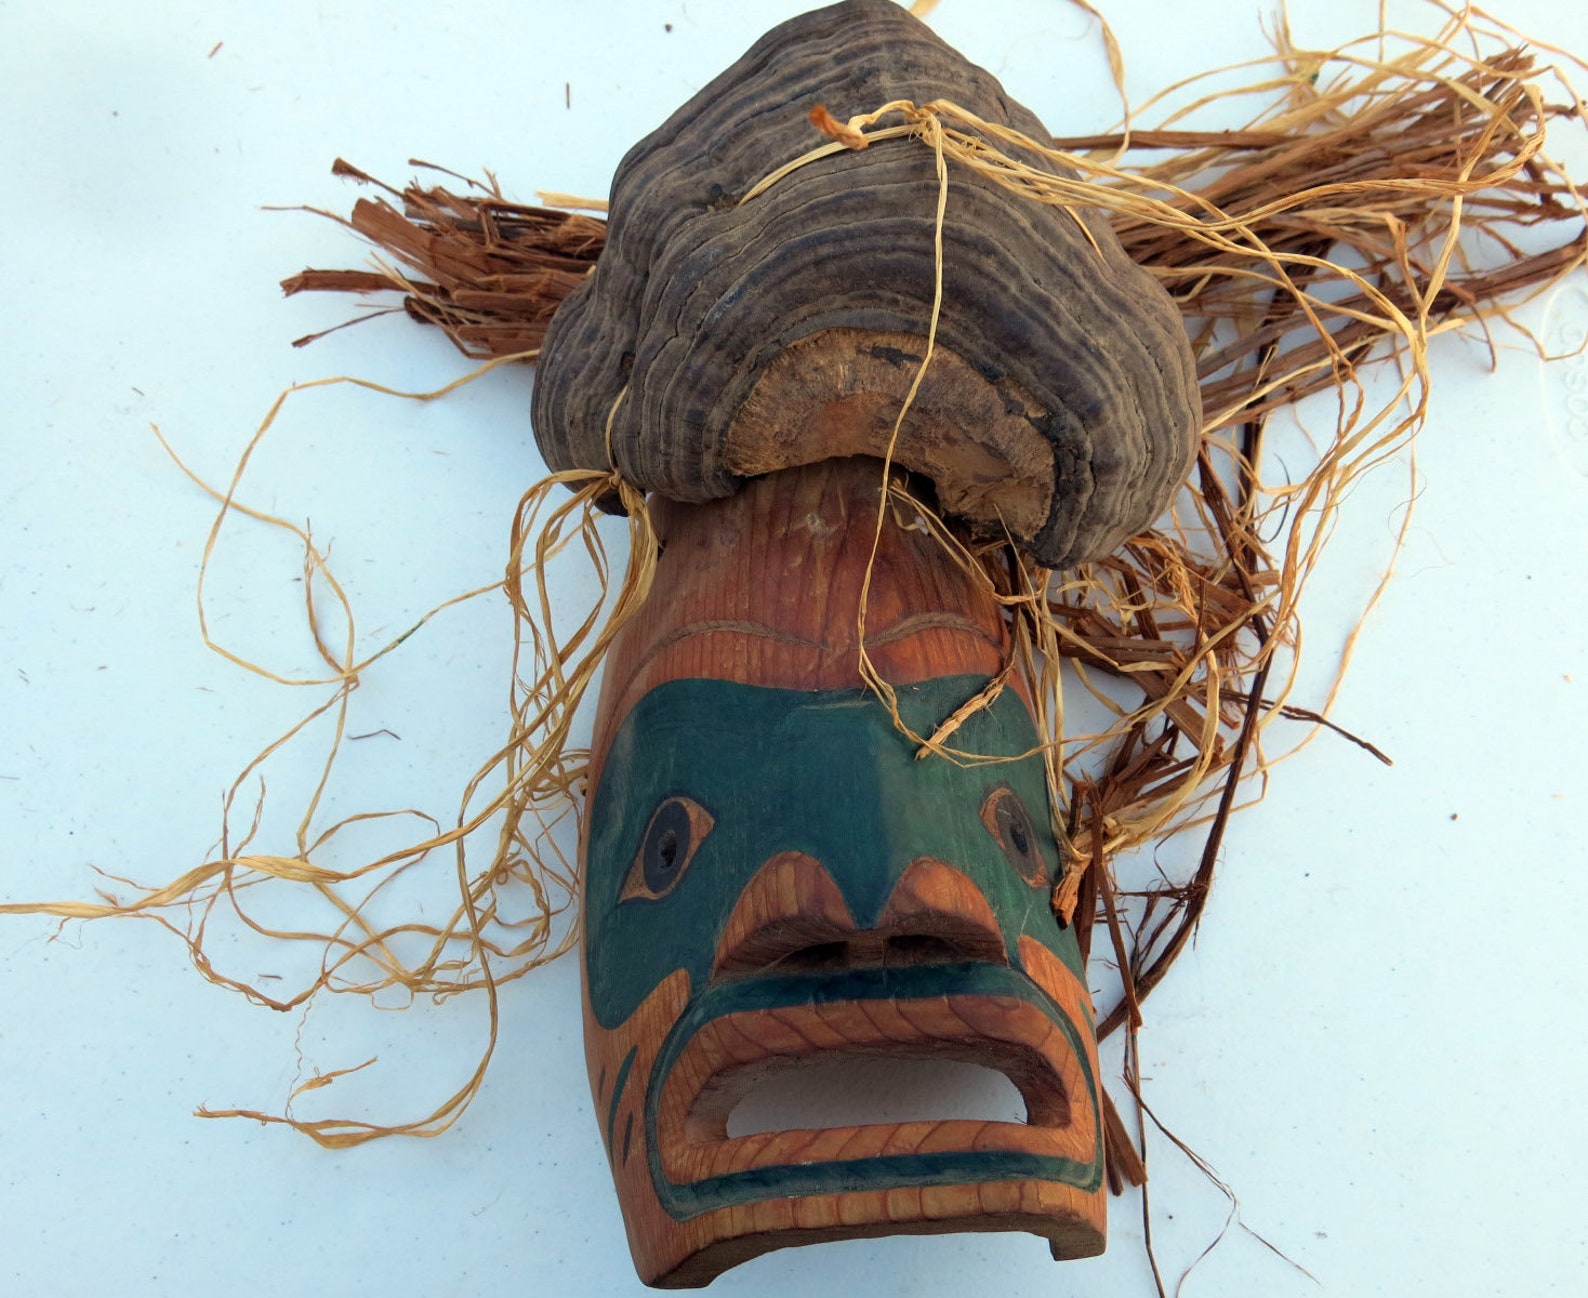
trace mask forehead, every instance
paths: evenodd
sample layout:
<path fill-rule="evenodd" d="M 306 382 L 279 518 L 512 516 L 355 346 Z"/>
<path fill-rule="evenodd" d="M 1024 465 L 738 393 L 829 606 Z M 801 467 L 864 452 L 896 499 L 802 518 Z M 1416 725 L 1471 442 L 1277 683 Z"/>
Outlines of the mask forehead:
<path fill-rule="evenodd" d="M 1047 902 L 1059 855 L 1048 825 L 1045 774 L 1029 712 L 1014 691 L 1007 691 L 958 730 L 953 743 L 964 751 L 1031 756 L 967 767 L 937 756 L 920 760 L 878 699 L 863 690 L 796 691 L 693 678 L 669 682 L 648 693 L 624 720 L 609 750 L 590 812 L 586 858 L 586 961 L 592 1011 L 606 1027 L 625 1020 L 668 973 L 685 969 L 697 989 L 705 983 L 722 929 L 747 882 L 766 861 L 782 852 L 799 852 L 821 863 L 840 888 L 857 928 L 871 927 L 910 863 L 925 856 L 948 864 L 975 882 L 996 914 L 1010 963 L 1017 963 L 1020 937 L 1040 942 L 1079 977 L 1079 955 L 1072 935 L 1057 925 Z M 661 898 L 622 896 L 658 805 L 685 796 L 710 813 L 710 826 L 674 887 Z M 954 675 L 899 690 L 900 713 L 916 733 L 926 733 L 985 685 L 985 679 Z M 1029 815 L 1034 882 L 1014 867 L 983 815 L 989 797 L 1001 789 L 1013 794 Z"/>

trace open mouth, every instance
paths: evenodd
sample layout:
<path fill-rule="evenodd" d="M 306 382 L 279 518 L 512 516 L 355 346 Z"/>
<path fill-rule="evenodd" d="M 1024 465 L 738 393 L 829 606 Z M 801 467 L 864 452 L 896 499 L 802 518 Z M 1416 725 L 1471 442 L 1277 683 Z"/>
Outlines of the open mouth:
<path fill-rule="evenodd" d="M 1077 1028 L 1031 978 L 1004 965 L 960 964 L 734 978 L 712 983 L 675 1028 L 660 1056 L 647 1099 L 654 1112 L 653 1179 L 670 1212 L 686 1217 L 729 1200 L 888 1187 L 1037 1177 L 1086 1188 L 1102 1173 L 1095 1084 Z M 940 1116 L 828 1126 L 793 1126 L 729 1135 L 729 1117 L 740 1102 L 778 1073 L 852 1058 L 936 1061 L 993 1069 L 1007 1079 L 1024 1103 L 1025 1119 Z"/>
<path fill-rule="evenodd" d="M 797 1129 L 824 1129 L 922 1121 L 963 1120 L 1024 1123 L 1028 1111 L 1022 1095 L 1005 1074 L 982 1063 L 935 1056 L 909 1057 L 860 1052 L 800 1059 L 787 1066 L 748 1069 L 750 1084 L 734 1103 L 726 1121 L 729 1138 Z M 737 1086 L 741 1078 L 722 1079 Z"/>

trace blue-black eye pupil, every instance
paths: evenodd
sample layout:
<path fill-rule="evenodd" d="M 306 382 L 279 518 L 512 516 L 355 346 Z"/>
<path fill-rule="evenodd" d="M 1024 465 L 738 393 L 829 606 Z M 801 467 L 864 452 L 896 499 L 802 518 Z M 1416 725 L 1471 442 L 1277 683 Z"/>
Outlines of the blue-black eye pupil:
<path fill-rule="evenodd" d="M 686 805 L 680 799 L 670 799 L 658 809 L 651 822 L 643 854 L 643 867 L 646 885 L 653 894 L 661 894 L 672 886 L 682 865 L 686 861 L 691 841 L 691 823 Z"/>
<path fill-rule="evenodd" d="M 1017 853 L 1023 856 L 1028 855 L 1030 851 L 1030 845 L 1024 824 L 1017 816 L 1011 820 L 1008 829 L 1011 841 Z"/>

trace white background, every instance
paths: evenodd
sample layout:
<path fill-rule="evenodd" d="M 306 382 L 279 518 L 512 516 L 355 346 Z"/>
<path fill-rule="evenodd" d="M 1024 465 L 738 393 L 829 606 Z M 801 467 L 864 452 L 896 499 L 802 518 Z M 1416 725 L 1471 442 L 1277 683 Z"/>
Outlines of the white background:
<path fill-rule="evenodd" d="M 8 188 L 0 250 L 0 896 L 91 899 L 97 869 L 159 883 L 200 862 L 218 834 L 220 796 L 241 765 L 313 702 L 233 669 L 199 643 L 192 592 L 212 507 L 159 448 L 152 421 L 207 480 L 222 483 L 270 400 L 290 382 L 347 371 L 407 388 L 439 385 L 464 368 L 441 338 L 387 319 L 294 353 L 287 341 L 346 315 L 336 300 L 281 300 L 274 283 L 304 265 L 357 265 L 361 247 L 329 224 L 265 204 L 350 205 L 355 191 L 326 174 L 335 154 L 398 182 L 410 156 L 499 173 L 510 190 L 603 194 L 622 151 L 800 1 L 357 3 L 91 5 L 0 3 L 0 169 Z M 1344 742 L 1322 738 L 1277 772 L 1268 801 L 1235 820 L 1199 944 L 1151 1002 L 1142 1048 L 1153 1108 L 1239 1194 L 1243 1221 L 1316 1276 L 1316 1285 L 1238 1228 L 1188 1278 L 1186 1295 L 1576 1295 L 1588 1256 L 1581 921 L 1588 908 L 1582 841 L 1588 677 L 1588 444 L 1581 442 L 1584 358 L 1545 371 L 1530 355 L 1447 339 L 1419 462 L 1411 537 L 1334 713 L 1396 758 L 1387 769 Z M 69 924 L 0 919 L 0 1292 L 25 1297 L 151 1295 L 637 1293 L 586 1089 L 571 959 L 505 989 L 501 1046 L 479 1099 L 449 1134 L 330 1153 L 281 1128 L 194 1119 L 196 1106 L 278 1108 L 295 1078 L 381 1056 L 380 1066 L 306 1098 L 300 1111 L 408 1120 L 466 1078 L 484 1038 L 484 1008 L 470 1000 L 387 1015 L 331 1004 L 303 1020 L 256 1008 L 201 981 L 178 942 L 148 923 Z M 383 643 L 444 597 L 499 575 L 516 497 L 541 471 L 527 423 L 529 374 L 500 372 L 436 407 L 330 392 L 296 402 L 261 451 L 244 497 L 315 527 L 358 605 L 367 645 Z M 508 621 L 498 601 L 432 623 L 360 691 L 353 730 L 402 734 L 356 746 L 338 803 L 451 810 L 450 793 L 502 736 Z M 1147 1295 L 1138 1198 L 1117 1201 L 1108 1255 L 1058 1267 L 1030 1236 L 907 1238 L 784 1251 L 718 1280 L 719 1294 Z M 1105 129 L 1116 117 L 1094 23 L 1058 0 L 944 1 L 933 24 L 1060 133 Z M 215 571 L 216 633 L 284 671 L 306 665 L 292 549 L 243 526 L 228 531 Z M 1171 79 L 1263 52 L 1258 6 L 1120 3 L 1108 4 L 1138 98 Z M 1307 618 L 1311 689 L 1327 677 L 1414 489 L 1404 459 L 1354 494 Z M 1219 1234 L 1227 1202 L 1163 1140 L 1154 1141 L 1152 1230 L 1169 1286 Z M 1297 40 L 1323 46 L 1368 30 L 1375 6 L 1294 0 Z M 1588 52 L 1588 10 L 1562 3 L 1495 1 L 1537 35 Z M 1588 286 L 1580 279 L 1528 317 L 1559 340 L 1588 321 Z M 273 771 L 272 806 L 301 803 L 311 752 Z M 217 950 L 253 976 L 286 956 L 222 936 Z"/>

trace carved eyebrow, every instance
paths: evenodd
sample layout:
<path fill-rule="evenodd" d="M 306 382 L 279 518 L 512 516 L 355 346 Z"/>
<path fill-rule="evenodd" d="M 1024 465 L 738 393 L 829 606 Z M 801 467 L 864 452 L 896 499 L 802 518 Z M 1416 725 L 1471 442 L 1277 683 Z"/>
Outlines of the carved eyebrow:
<path fill-rule="evenodd" d="M 635 674 L 669 647 L 693 636 L 720 633 L 735 633 L 820 651 L 849 646 L 831 645 L 775 628 L 758 621 L 738 619 L 712 619 L 688 623 L 674 629 L 653 643 L 634 665 Z M 888 629 L 866 638 L 867 646 L 882 646 L 924 631 L 936 629 L 958 631 L 969 634 L 1002 651 L 1003 645 L 981 625 L 969 617 L 947 612 L 927 612 L 906 617 Z"/>
<path fill-rule="evenodd" d="M 820 642 L 788 632 L 779 630 L 760 622 L 742 619 L 712 619 L 688 623 L 674 629 L 653 643 L 636 665 L 643 666 L 658 654 L 674 644 L 694 636 L 723 632 L 743 634 L 819 650 L 824 647 Z"/>
<path fill-rule="evenodd" d="M 876 635 L 867 637 L 867 644 L 873 646 L 884 645 L 922 631 L 936 629 L 961 631 L 972 635 L 1002 652 L 1003 646 L 999 638 L 988 633 L 984 626 L 967 617 L 947 612 L 931 612 L 912 615 L 902 620 L 887 630 Z"/>

